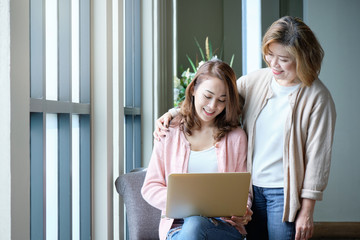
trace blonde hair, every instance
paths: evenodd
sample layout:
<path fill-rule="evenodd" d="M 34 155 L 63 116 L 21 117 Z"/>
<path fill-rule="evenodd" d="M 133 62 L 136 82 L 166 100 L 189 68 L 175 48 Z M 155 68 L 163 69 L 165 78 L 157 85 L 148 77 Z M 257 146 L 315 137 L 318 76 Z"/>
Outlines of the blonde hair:
<path fill-rule="evenodd" d="M 269 28 L 263 37 L 262 48 L 263 58 L 268 65 L 269 65 L 264 57 L 269 53 L 269 45 L 272 43 L 278 43 L 284 46 L 290 55 L 293 56 L 296 62 L 296 73 L 301 82 L 306 86 L 310 86 L 318 77 L 320 73 L 322 61 L 324 56 L 324 52 L 314 33 L 311 30 L 301 19 L 295 17 L 285 16 L 274 22 Z"/>

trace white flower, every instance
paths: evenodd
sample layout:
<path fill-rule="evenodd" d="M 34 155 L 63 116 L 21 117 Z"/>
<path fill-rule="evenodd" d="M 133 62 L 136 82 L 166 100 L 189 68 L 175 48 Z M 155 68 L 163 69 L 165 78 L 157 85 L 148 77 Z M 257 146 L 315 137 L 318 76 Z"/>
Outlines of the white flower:
<path fill-rule="evenodd" d="M 179 89 L 175 88 L 174 89 L 174 101 L 176 101 L 179 95 Z"/>
<path fill-rule="evenodd" d="M 174 87 L 177 88 L 180 86 L 180 79 L 175 76 L 174 79 Z"/>
<path fill-rule="evenodd" d="M 188 68 L 185 74 L 185 77 L 188 78 L 190 77 L 190 69 Z"/>
<path fill-rule="evenodd" d="M 202 62 L 199 62 L 197 69 L 198 70 L 204 63 L 204 61 L 200 61 Z"/>

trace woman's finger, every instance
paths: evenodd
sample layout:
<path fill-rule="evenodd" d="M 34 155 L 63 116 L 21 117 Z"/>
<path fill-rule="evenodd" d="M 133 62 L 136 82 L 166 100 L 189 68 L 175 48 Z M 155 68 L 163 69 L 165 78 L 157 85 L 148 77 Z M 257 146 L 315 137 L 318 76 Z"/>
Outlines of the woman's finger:
<path fill-rule="evenodd" d="M 161 116 L 162 120 L 163 127 L 167 129 L 169 126 L 169 124 L 172 118 L 171 114 L 167 112 L 168 113 L 165 113 L 162 117 Z"/>

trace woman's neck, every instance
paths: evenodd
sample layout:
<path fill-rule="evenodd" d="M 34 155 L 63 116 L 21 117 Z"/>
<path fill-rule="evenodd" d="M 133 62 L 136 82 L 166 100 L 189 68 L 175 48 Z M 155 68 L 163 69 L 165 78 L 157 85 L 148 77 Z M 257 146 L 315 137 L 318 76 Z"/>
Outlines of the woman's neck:
<path fill-rule="evenodd" d="M 214 134 L 217 128 L 213 127 L 206 127 L 202 126 L 202 128 L 197 130 L 192 130 L 192 136 L 185 134 L 186 138 L 189 142 L 191 147 L 191 150 L 196 151 L 200 151 L 205 150 L 211 147 L 215 144 Z"/>
<path fill-rule="evenodd" d="M 297 78 L 290 81 L 291 80 L 287 80 L 277 79 L 275 77 L 276 82 L 280 85 L 286 87 L 294 86 L 299 84 L 302 82 L 298 79 Z"/>

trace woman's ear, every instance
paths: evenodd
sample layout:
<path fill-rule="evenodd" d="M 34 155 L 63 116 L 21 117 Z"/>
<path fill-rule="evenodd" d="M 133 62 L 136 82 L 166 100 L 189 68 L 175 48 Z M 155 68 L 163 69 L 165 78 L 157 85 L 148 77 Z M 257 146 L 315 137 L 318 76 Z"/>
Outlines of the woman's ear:
<path fill-rule="evenodd" d="M 195 88 L 193 84 L 190 89 L 190 91 L 189 91 L 192 96 L 195 96 Z"/>

